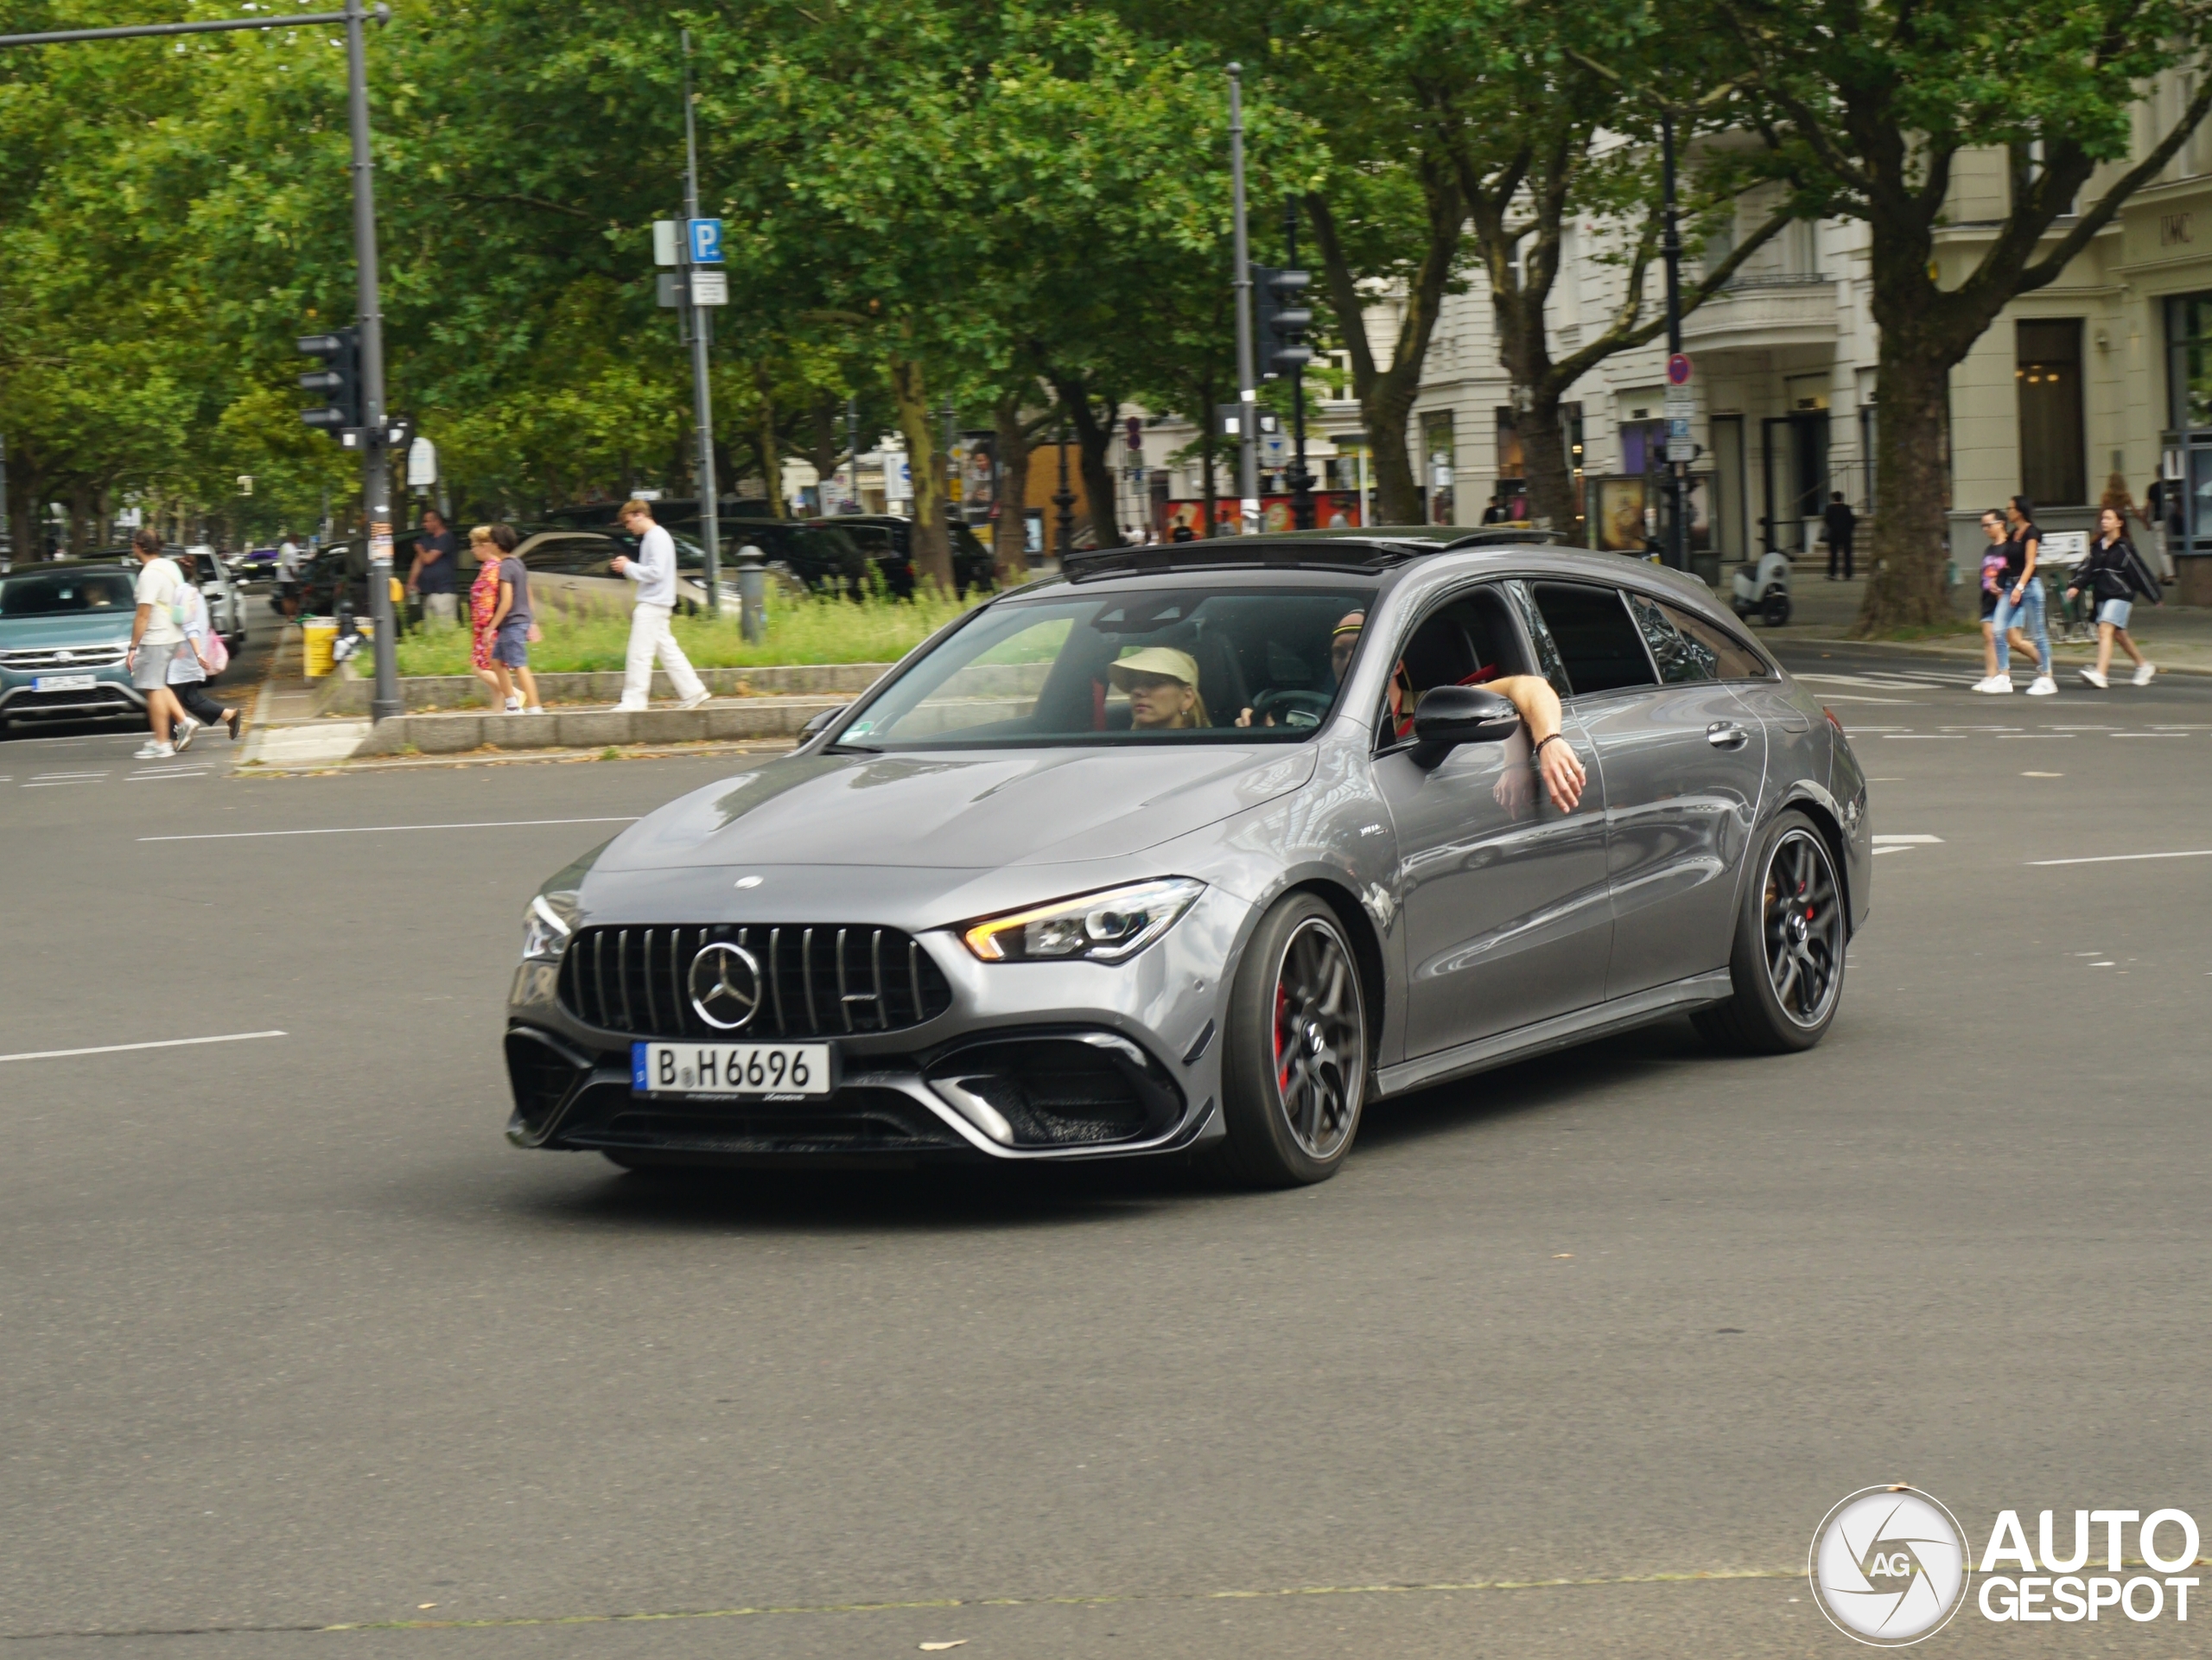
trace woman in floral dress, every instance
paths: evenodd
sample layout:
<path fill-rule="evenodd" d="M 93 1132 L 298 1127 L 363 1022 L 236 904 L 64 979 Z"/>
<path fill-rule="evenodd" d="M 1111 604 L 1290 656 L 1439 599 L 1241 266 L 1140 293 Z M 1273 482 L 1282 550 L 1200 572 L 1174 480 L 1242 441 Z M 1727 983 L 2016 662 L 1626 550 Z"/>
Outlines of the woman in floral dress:
<path fill-rule="evenodd" d="M 496 633 L 493 622 L 499 608 L 500 553 L 493 539 L 490 525 L 478 525 L 470 531 L 471 551 L 478 569 L 468 598 L 472 639 L 471 663 L 474 672 L 493 691 L 500 707 L 510 707 L 514 695 L 506 671 L 491 656 Z"/>

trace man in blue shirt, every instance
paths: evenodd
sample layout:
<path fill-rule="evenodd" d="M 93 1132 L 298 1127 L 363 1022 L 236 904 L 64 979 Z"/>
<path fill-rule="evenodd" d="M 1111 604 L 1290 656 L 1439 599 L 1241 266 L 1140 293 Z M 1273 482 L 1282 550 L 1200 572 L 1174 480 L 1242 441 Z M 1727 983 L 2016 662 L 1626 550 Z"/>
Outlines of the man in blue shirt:
<path fill-rule="evenodd" d="M 456 621 L 455 575 L 457 562 L 455 538 L 435 508 L 423 510 L 415 557 L 407 581 L 408 590 L 421 596 L 424 618 L 448 626 Z"/>

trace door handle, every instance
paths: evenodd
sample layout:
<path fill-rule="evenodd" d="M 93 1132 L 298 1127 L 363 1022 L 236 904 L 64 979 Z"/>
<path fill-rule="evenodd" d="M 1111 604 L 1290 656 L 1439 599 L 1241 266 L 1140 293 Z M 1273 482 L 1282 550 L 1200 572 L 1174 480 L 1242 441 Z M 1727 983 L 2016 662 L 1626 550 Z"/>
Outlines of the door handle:
<path fill-rule="evenodd" d="M 1707 742 L 1718 748 L 1738 748 L 1744 746 L 1749 736 L 1747 729 L 1740 724 L 1733 722 L 1717 722 L 1709 726 L 1707 734 Z"/>

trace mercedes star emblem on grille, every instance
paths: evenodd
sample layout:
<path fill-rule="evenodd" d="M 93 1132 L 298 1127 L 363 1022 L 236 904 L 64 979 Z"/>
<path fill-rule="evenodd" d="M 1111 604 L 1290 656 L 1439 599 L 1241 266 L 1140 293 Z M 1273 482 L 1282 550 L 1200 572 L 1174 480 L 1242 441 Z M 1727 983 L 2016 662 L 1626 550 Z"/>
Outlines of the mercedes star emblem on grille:
<path fill-rule="evenodd" d="M 688 988 L 692 1006 L 704 1021 L 720 1030 L 733 1031 L 744 1027 L 757 1014 L 761 993 L 761 973 L 758 960 L 745 948 L 722 940 L 707 944 L 694 956 L 687 976 Z"/>

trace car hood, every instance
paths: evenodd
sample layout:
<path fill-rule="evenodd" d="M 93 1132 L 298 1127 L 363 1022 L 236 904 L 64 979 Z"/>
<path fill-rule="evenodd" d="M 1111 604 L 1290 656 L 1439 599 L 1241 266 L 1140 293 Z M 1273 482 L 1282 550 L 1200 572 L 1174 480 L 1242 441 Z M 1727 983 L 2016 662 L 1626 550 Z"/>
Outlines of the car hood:
<path fill-rule="evenodd" d="M 0 619 L 0 650 L 35 650 L 103 646 L 128 642 L 135 615 L 133 608 L 41 617 Z"/>
<path fill-rule="evenodd" d="M 597 863 L 608 871 L 718 866 L 803 864 L 971 869 L 1117 858 L 1185 835 L 1302 785 L 1315 769 L 1315 749 L 1307 745 L 995 751 L 988 754 L 813 754 L 780 760 L 672 802 L 615 839 Z"/>

